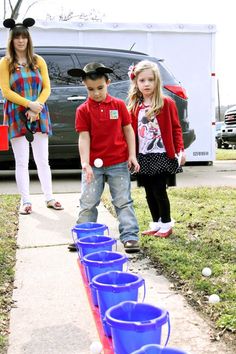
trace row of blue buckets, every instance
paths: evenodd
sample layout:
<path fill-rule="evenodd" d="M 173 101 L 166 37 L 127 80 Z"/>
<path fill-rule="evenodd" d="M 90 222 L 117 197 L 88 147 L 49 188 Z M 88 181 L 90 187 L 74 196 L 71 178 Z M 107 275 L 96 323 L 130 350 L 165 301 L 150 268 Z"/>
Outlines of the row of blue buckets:
<path fill-rule="evenodd" d="M 113 349 L 115 354 L 187 354 L 186 352 L 173 348 L 166 347 L 170 334 L 170 325 L 169 314 L 166 310 L 144 302 L 146 292 L 144 279 L 139 275 L 128 272 L 128 259 L 126 255 L 112 250 L 116 244 L 116 240 L 109 235 L 109 230 L 107 225 L 89 222 L 87 223 L 78 224 L 71 230 L 73 239 L 76 246 L 80 261 L 84 268 L 87 280 L 89 284 L 90 288 L 93 305 L 98 306 L 100 317 L 105 335 L 112 338 Z M 167 338 L 163 348 L 161 345 L 162 338 L 162 326 L 167 324 L 168 328 Z M 143 286 L 143 298 L 142 302 L 138 302 L 139 290 Z M 126 271 L 122 270 L 126 264 Z"/>

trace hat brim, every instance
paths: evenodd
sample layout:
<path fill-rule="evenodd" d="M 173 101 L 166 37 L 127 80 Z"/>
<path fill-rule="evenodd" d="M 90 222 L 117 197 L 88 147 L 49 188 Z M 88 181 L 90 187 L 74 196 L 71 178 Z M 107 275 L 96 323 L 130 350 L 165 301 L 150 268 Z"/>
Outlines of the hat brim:
<path fill-rule="evenodd" d="M 83 78 L 87 76 L 87 75 L 98 74 L 112 73 L 113 71 L 112 69 L 105 67 L 101 67 L 97 68 L 95 70 L 85 71 L 83 69 L 79 69 L 77 68 L 71 69 L 67 71 L 68 75 L 75 77 L 81 77 Z"/>
<path fill-rule="evenodd" d="M 106 73 L 113 73 L 113 70 L 109 68 L 105 67 L 99 67 L 95 69 L 95 72 L 99 73 L 103 73 L 101 74 Z M 86 74 L 88 74 L 87 72 Z"/>
<path fill-rule="evenodd" d="M 73 77 L 85 77 L 86 73 L 85 74 L 84 70 L 75 68 L 73 69 L 71 69 L 67 71 L 68 75 L 72 76 Z"/>

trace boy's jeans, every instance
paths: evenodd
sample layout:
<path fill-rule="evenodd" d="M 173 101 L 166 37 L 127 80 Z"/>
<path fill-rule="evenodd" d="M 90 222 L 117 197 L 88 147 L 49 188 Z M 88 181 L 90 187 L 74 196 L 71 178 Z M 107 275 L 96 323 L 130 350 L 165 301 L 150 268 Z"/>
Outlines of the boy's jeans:
<path fill-rule="evenodd" d="M 84 171 L 82 174 L 82 186 L 80 202 L 80 210 L 77 222 L 78 224 L 88 222 L 96 222 L 98 214 L 97 207 L 99 205 L 106 181 L 108 183 L 112 200 L 112 204 L 114 205 L 119 222 L 120 241 L 124 243 L 129 240 L 138 240 L 138 235 L 139 229 L 133 207 L 133 201 L 131 198 L 130 188 L 131 190 L 130 176 L 127 165 L 127 162 L 111 165 L 113 166 L 99 168 L 93 167 L 94 177 L 93 181 L 89 184 L 86 183 Z"/>

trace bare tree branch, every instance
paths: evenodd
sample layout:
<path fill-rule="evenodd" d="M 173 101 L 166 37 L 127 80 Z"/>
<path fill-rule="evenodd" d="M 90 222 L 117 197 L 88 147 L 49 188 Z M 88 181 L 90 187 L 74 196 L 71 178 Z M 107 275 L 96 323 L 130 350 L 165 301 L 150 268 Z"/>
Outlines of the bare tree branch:
<path fill-rule="evenodd" d="M 59 21 L 69 21 L 72 19 L 76 19 L 81 20 L 85 22 L 91 21 L 92 22 L 102 22 L 102 20 L 105 15 L 106 14 L 101 14 L 97 11 L 95 9 L 91 9 L 89 12 L 85 13 L 83 12 L 79 14 L 74 14 L 74 12 L 70 10 L 67 14 L 61 13 L 58 18 Z M 56 18 L 49 14 L 47 14 L 47 19 L 52 21 Z"/>
<path fill-rule="evenodd" d="M 33 5 L 34 5 L 40 1 L 41 0 L 36 0 L 38 1 L 35 1 L 31 4 L 29 5 L 24 15 L 24 17 L 25 17 L 27 13 Z"/>
<path fill-rule="evenodd" d="M 8 0 L 10 8 L 11 8 L 11 11 L 13 11 L 13 7 L 11 3 L 11 0 Z"/>
<path fill-rule="evenodd" d="M 19 11 L 22 4 L 23 0 L 17 0 L 17 2 L 14 8 L 12 8 L 11 1 L 9 0 L 9 3 L 12 11 L 11 15 L 11 19 L 12 18 L 16 20 L 17 19 L 19 15 Z"/>

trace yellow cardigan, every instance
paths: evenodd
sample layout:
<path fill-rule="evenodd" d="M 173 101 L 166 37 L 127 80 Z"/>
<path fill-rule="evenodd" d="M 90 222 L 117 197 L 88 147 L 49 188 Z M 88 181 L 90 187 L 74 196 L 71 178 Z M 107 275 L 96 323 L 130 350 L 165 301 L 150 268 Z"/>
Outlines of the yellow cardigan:
<path fill-rule="evenodd" d="M 19 94 L 10 89 L 10 77 L 8 61 L 7 57 L 3 57 L 0 61 L 0 86 L 2 93 L 3 97 L 9 101 L 22 106 L 28 108 L 30 100 L 26 99 Z M 43 88 L 37 100 L 39 103 L 44 104 L 49 96 L 51 92 L 50 83 L 48 72 L 47 65 L 44 59 L 41 56 L 37 55 L 37 65 L 41 74 L 42 78 L 42 84 Z"/>

